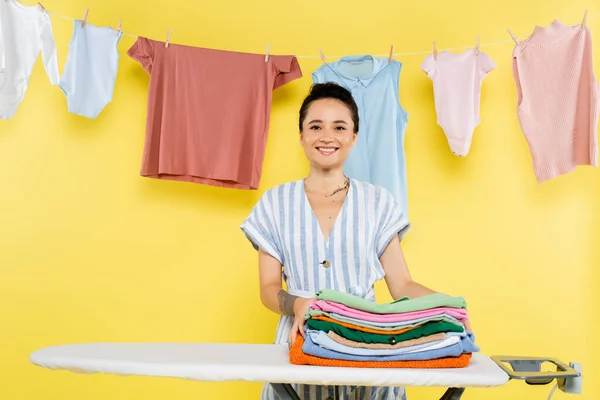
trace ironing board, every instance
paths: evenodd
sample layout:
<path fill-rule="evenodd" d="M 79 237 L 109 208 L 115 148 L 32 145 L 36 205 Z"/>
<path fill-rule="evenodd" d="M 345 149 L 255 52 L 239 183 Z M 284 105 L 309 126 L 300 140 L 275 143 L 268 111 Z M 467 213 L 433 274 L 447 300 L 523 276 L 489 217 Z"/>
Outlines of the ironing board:
<path fill-rule="evenodd" d="M 489 357 L 479 353 L 473 354 L 470 365 L 464 368 L 436 369 L 397 369 L 347 368 L 294 365 L 289 363 L 289 351 L 286 345 L 205 343 L 199 344 L 175 343 L 94 343 L 53 346 L 41 349 L 29 355 L 31 362 L 41 367 L 58 370 L 66 370 L 79 373 L 107 373 L 121 375 L 136 375 L 177 378 L 202 381 L 231 381 L 270 382 L 283 400 L 299 400 L 291 385 L 295 383 L 324 385 L 389 386 L 439 386 L 448 388 L 442 400 L 459 400 L 466 387 L 492 387 L 505 384 L 511 376 Z"/>

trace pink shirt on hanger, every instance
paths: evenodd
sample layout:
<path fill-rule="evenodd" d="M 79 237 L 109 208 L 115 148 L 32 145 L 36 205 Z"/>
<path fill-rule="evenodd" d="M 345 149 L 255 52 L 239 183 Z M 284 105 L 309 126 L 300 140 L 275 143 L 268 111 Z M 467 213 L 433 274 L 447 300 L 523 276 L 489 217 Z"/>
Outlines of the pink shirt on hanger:
<path fill-rule="evenodd" d="M 142 163 L 141 175 L 146 177 L 190 182 L 241 189 L 257 189 L 259 185 L 268 130 L 273 90 L 303 75 L 294 56 L 270 55 L 267 63 L 264 55 L 209 49 L 173 44 L 166 48 L 164 43 L 139 36 L 128 52 L 129 56 L 138 61 L 150 75 L 146 128 L 146 138 Z"/>

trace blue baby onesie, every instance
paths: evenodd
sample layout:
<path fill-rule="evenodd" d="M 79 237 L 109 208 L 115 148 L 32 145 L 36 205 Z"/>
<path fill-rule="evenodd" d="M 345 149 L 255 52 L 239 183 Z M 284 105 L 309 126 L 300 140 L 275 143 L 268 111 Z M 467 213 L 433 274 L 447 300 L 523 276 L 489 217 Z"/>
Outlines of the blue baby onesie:
<path fill-rule="evenodd" d="M 59 83 L 66 96 L 69 112 L 90 118 L 96 118 L 107 104 L 112 101 L 114 89 L 118 68 L 119 55 L 117 47 L 123 33 L 108 27 L 98 27 L 87 23 L 82 28 L 80 20 L 75 20 L 74 25 L 74 31 L 70 42 L 65 69 Z"/>
<path fill-rule="evenodd" d="M 399 80 L 402 64 L 396 61 L 364 55 L 342 57 L 339 61 L 323 65 L 312 74 L 313 83 L 334 82 L 350 90 L 359 110 L 359 131 L 356 143 L 350 153 L 345 165 L 345 173 L 349 177 L 383 187 L 389 190 L 401 207 L 404 217 L 408 223 L 408 206 L 406 173 L 404 149 L 404 139 L 408 115 L 400 105 L 398 92 Z"/>

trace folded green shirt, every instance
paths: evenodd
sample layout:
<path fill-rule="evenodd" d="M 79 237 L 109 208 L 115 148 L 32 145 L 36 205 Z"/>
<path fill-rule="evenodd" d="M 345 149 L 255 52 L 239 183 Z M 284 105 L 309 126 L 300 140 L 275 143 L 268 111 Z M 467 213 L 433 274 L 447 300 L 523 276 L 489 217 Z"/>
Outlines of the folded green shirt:
<path fill-rule="evenodd" d="M 311 329 L 316 330 L 321 330 L 325 332 L 331 331 L 347 339 L 358 342 L 367 343 L 375 343 L 394 344 L 401 341 L 409 340 L 437 333 L 456 332 L 463 332 L 465 329 L 454 324 L 446 322 L 428 322 L 420 327 L 401 334 L 389 335 L 391 334 L 379 334 L 360 331 L 348 328 L 338 324 L 326 321 L 316 320 L 311 318 L 306 321 L 307 326 Z"/>
<path fill-rule="evenodd" d="M 432 294 L 412 299 L 406 297 L 387 303 L 378 304 L 367 299 L 347 293 L 329 289 L 323 289 L 318 292 L 316 296 L 318 300 L 330 301 L 343 304 L 351 308 L 378 314 L 401 313 L 424 310 L 441 307 L 461 308 L 466 309 L 466 303 L 464 297 L 450 296 L 440 293 Z"/>

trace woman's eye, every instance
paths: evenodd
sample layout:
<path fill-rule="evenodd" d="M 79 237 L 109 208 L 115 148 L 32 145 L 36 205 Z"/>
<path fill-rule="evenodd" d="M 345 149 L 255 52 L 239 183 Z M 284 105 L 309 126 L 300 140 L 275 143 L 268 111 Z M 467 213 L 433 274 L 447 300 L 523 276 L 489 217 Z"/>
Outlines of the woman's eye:
<path fill-rule="evenodd" d="M 309 128 L 312 130 L 316 130 L 320 129 L 320 127 L 315 125 L 314 125 Z"/>
<path fill-rule="evenodd" d="M 334 129 L 338 130 L 345 130 L 347 129 L 343 126 L 339 126 Z"/>

